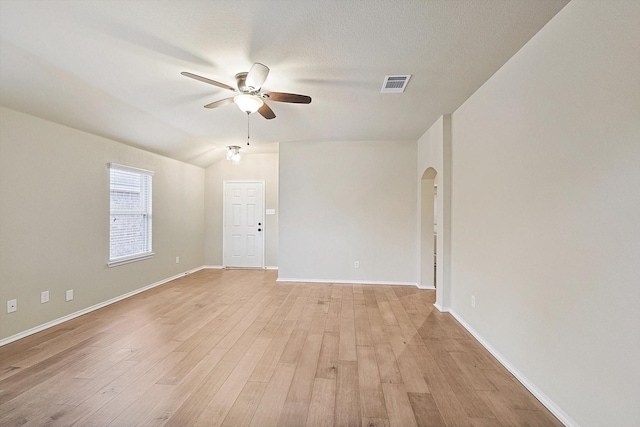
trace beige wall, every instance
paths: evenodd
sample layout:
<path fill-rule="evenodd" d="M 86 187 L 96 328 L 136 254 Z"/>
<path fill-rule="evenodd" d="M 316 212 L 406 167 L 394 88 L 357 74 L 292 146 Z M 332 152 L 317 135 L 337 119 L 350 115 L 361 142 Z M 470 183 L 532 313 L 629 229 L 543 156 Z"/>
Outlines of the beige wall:
<path fill-rule="evenodd" d="M 573 1 L 563 10 L 452 115 L 452 244 L 451 308 L 574 421 L 581 426 L 640 426 L 640 267 L 640 3 L 636 1 Z M 471 295 L 476 297 L 476 309 L 470 308 Z"/>
<path fill-rule="evenodd" d="M 265 181 L 265 209 L 276 209 L 276 215 L 265 215 L 265 267 L 278 267 L 278 220 L 279 216 L 278 201 L 278 153 L 252 154 L 247 154 L 241 149 L 242 158 L 238 165 L 234 165 L 225 159 L 214 164 L 206 169 L 205 196 L 206 215 L 205 224 L 205 261 L 206 265 L 219 267 L 223 265 L 223 181 L 228 180 L 254 180 Z"/>
<path fill-rule="evenodd" d="M 203 169 L 1 107 L 0 112 L 0 298 L 0 340 L 203 265 L 204 231 L 204 173 Z M 108 161 L 155 171 L 153 186 L 153 259 L 107 268 L 109 242 L 109 188 Z M 18 312 L 6 314 L 6 300 L 18 298 Z M 50 303 L 40 304 L 40 292 L 50 290 Z M 74 289 L 74 301 L 65 302 L 65 292 Z M 175 256 L 180 256 L 180 264 L 175 263 Z"/>
<path fill-rule="evenodd" d="M 279 279 L 286 280 L 350 281 L 417 283 L 416 253 L 417 243 L 416 173 L 415 168 L 416 142 L 357 142 L 307 143 L 280 143 L 280 240 Z M 360 261 L 360 268 L 354 268 L 354 261 Z"/>

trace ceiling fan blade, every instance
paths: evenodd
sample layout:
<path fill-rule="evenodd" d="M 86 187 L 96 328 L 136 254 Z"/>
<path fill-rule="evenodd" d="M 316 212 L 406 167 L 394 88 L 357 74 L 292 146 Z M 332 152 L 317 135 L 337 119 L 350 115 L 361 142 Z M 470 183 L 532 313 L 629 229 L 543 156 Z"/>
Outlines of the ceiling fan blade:
<path fill-rule="evenodd" d="M 257 111 L 266 119 L 273 119 L 277 116 L 275 114 L 269 106 L 265 103 L 264 103 L 260 109 Z"/>
<path fill-rule="evenodd" d="M 182 75 L 206 83 L 225 89 L 230 90 L 235 92 L 238 91 L 234 88 L 228 85 L 200 76 L 187 72 L 181 72 Z"/>
<path fill-rule="evenodd" d="M 219 107 L 233 102 L 234 101 L 234 97 L 231 97 L 213 102 L 204 106 L 204 108 L 206 108 L 210 109 Z"/>
<path fill-rule="evenodd" d="M 307 104 L 311 103 L 311 97 L 304 95 L 295 94 L 278 92 L 266 92 L 262 94 L 268 99 L 272 101 L 292 103 L 298 103 Z"/>
<path fill-rule="evenodd" d="M 252 91 L 257 91 L 261 88 L 265 81 L 268 75 L 269 71 L 268 67 L 260 63 L 255 62 L 252 66 L 246 77 L 245 82 L 246 86 Z"/>

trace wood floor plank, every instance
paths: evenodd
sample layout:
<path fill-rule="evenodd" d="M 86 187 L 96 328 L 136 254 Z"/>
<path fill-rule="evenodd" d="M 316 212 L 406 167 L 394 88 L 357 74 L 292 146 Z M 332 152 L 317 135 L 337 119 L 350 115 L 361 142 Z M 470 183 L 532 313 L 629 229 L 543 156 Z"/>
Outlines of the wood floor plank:
<path fill-rule="evenodd" d="M 304 425 L 308 414 L 309 404 L 308 402 L 286 401 L 282 409 L 277 425 L 279 427 L 298 427 Z"/>
<path fill-rule="evenodd" d="M 76 363 L 89 354 L 88 345 L 95 338 L 89 337 L 62 351 L 56 352 L 50 357 L 45 359 L 26 369 L 21 370 L 20 372 L 12 376 L 6 378 L 0 382 L 0 405 L 11 400 L 21 394 L 36 386 L 41 382 L 47 380 L 52 374 Z"/>
<path fill-rule="evenodd" d="M 316 373 L 316 378 L 335 379 L 337 371 L 337 364 L 339 356 L 339 337 L 338 333 L 324 332 L 322 342 Z"/>
<path fill-rule="evenodd" d="M 82 359 L 78 360 L 66 369 L 51 373 L 49 377 L 43 381 L 33 384 L 8 402 L 0 406 L 0 412 L 9 411 L 21 406 L 25 402 L 36 405 L 48 405 L 49 403 L 61 405 L 61 413 L 57 414 L 57 418 L 73 407 L 68 404 L 70 397 L 78 395 L 78 389 L 82 392 L 84 387 L 91 382 L 92 377 L 98 376 L 102 373 L 112 371 L 112 367 L 125 359 L 131 353 L 125 349 L 116 350 L 112 353 L 106 352 L 99 348 L 89 347 L 87 352 Z"/>
<path fill-rule="evenodd" d="M 339 360 L 348 361 L 357 361 L 356 344 L 355 317 L 353 305 L 353 301 L 350 299 L 343 298 L 342 303 L 342 308 L 340 318 L 339 343 Z"/>
<path fill-rule="evenodd" d="M 261 333 L 262 336 L 269 337 L 273 337 L 278 333 L 280 326 L 284 321 L 294 304 L 297 298 L 297 293 L 293 287 L 289 287 L 281 290 L 281 295 L 284 296 L 284 300 L 280 305 Z M 294 326 L 296 320 L 294 319 L 288 321 L 293 322 Z"/>
<path fill-rule="evenodd" d="M 275 335 L 252 374 L 250 381 L 264 382 L 268 382 L 271 378 L 290 338 L 295 326 L 295 320 L 284 320 Z"/>
<path fill-rule="evenodd" d="M 474 360 L 473 362 L 476 367 L 483 370 L 500 370 L 504 368 L 480 343 L 472 339 L 455 340 L 456 341 L 460 349 L 459 351 L 472 356 Z"/>
<path fill-rule="evenodd" d="M 409 349 L 415 358 L 432 395 L 444 420 L 447 427 L 467 427 L 472 425 L 464 410 L 440 369 L 431 355 L 424 346 L 409 346 Z"/>
<path fill-rule="evenodd" d="M 133 403 L 156 383 L 172 365 L 178 363 L 181 359 L 185 357 L 185 353 L 172 352 L 164 359 L 146 372 L 134 382 L 117 392 L 116 396 L 105 405 L 91 415 L 76 422 L 76 426 L 84 426 L 89 427 L 99 425 L 107 425 L 113 421 L 116 421 L 118 416 L 123 413 L 134 416 L 133 412 L 128 409 Z"/>
<path fill-rule="evenodd" d="M 388 325 L 385 327 L 391 343 L 391 347 L 396 358 L 397 364 L 401 374 L 403 382 L 406 388 L 407 392 L 424 393 L 429 393 L 429 389 L 423 377 L 417 362 L 408 347 L 407 340 L 402 334 L 401 329 L 397 326 Z"/>
<path fill-rule="evenodd" d="M 440 427 L 445 425 L 444 419 L 442 417 L 436 403 L 431 394 L 413 393 L 408 393 L 408 396 L 416 422 L 419 427 Z"/>
<path fill-rule="evenodd" d="M 369 322 L 369 326 L 371 334 L 371 338 L 374 344 L 374 345 L 383 344 L 388 344 L 389 342 L 387 335 L 384 328 L 384 323 L 379 310 L 377 304 L 373 306 L 367 306 L 367 311 Z"/>
<path fill-rule="evenodd" d="M 294 375 L 296 367 L 296 364 L 289 364 L 279 363 L 270 382 L 268 384 L 261 400 L 251 421 L 250 427 L 276 427 L 283 407 L 285 403 L 287 393 Z"/>
<path fill-rule="evenodd" d="M 424 343 L 421 338 L 417 330 L 414 326 L 413 323 L 406 312 L 404 307 L 400 301 L 390 301 L 389 304 L 393 313 L 397 320 L 403 335 L 407 340 L 407 344 L 412 345 L 423 345 Z"/>
<path fill-rule="evenodd" d="M 303 347 L 307 334 L 307 330 L 298 329 L 294 329 L 291 334 L 284 349 L 279 361 L 281 363 L 297 363 L 298 359 Z"/>
<path fill-rule="evenodd" d="M 152 385 L 136 399 L 109 424 L 111 426 L 136 426 L 144 423 L 149 419 L 154 417 L 154 410 L 157 406 L 170 397 L 175 386 L 171 385 L 156 384 Z M 156 420 L 157 423 L 162 420 Z"/>
<path fill-rule="evenodd" d="M 465 375 L 469 385 L 475 390 L 496 390 L 496 386 L 490 381 L 486 374 L 486 370 L 482 370 L 479 366 L 478 359 L 473 353 L 463 352 L 448 352 L 458 366 L 463 374 Z"/>
<path fill-rule="evenodd" d="M 354 299 L 355 332 L 356 338 L 356 346 L 373 346 L 373 340 L 371 334 L 371 329 L 369 323 L 369 318 L 367 310 L 365 304 L 356 304 Z M 362 294 L 353 294 L 356 295 L 364 295 Z"/>
<path fill-rule="evenodd" d="M 362 420 L 362 426 L 365 427 L 389 427 L 389 420 L 386 418 L 369 418 L 363 417 Z"/>
<path fill-rule="evenodd" d="M 384 394 L 385 402 L 387 408 L 390 427 L 417 427 L 417 425 L 411 404 L 408 397 L 407 392 L 403 384 L 384 383 L 382 386 Z"/>
<path fill-rule="evenodd" d="M 336 379 L 316 378 L 314 381 L 312 395 L 307 418 L 305 425 L 308 427 L 334 427 L 334 416 L 336 393 Z"/>
<path fill-rule="evenodd" d="M 495 414 L 497 419 L 502 420 L 503 424 L 509 426 L 520 425 L 524 425 L 520 417 L 515 408 L 507 402 L 500 393 L 493 391 L 480 391 L 479 394 L 485 401 Z M 553 424 L 549 424 L 550 427 Z"/>
<path fill-rule="evenodd" d="M 383 286 L 382 288 L 386 296 L 388 301 L 399 301 L 399 299 L 396 293 L 397 290 L 402 290 L 402 287 Z"/>
<path fill-rule="evenodd" d="M 336 398 L 334 424 L 341 427 L 360 427 L 361 423 L 361 418 L 359 398 L 359 391 L 357 362 L 343 361 L 338 361 L 338 367 L 336 389 Z"/>
<path fill-rule="evenodd" d="M 513 375 L 504 369 L 500 370 L 501 371 L 488 370 L 485 374 L 496 387 L 502 396 L 508 396 L 509 404 L 516 409 L 531 410 L 533 411 L 538 410 L 544 411 L 545 409 L 543 405 L 531 395 L 531 393 L 518 382 Z"/>
<path fill-rule="evenodd" d="M 227 427 L 248 426 L 252 419 L 260 401 L 263 396 L 267 386 L 267 382 L 260 382 L 248 381 L 236 400 L 224 421 L 221 427 Z"/>
<path fill-rule="evenodd" d="M 314 317 L 316 313 L 316 309 L 318 302 L 320 294 L 320 289 L 315 289 L 308 295 L 306 299 L 306 303 L 300 315 L 296 324 L 295 329 L 303 330 L 308 332 L 312 326 Z"/>
<path fill-rule="evenodd" d="M 357 346 L 358 368 L 358 373 L 360 400 L 360 405 L 362 417 L 369 418 L 387 418 L 387 411 L 385 405 L 376 356 L 374 347 Z"/>
<path fill-rule="evenodd" d="M 209 378 L 213 371 L 228 352 L 228 349 L 218 349 L 214 348 L 197 364 L 193 368 L 173 389 L 171 397 L 159 404 L 156 408 L 154 417 L 149 417 L 140 425 L 145 425 L 152 427 L 165 424 L 177 410 L 181 408 L 187 401 L 191 400 L 193 391 L 197 389 L 205 379 Z"/>
<path fill-rule="evenodd" d="M 315 312 L 309 306 L 309 311 L 313 314 L 312 321 L 308 328 L 309 328 L 297 367 L 288 392 L 282 412 L 278 422 L 278 426 L 301 426 L 305 424 L 308 414 L 309 407 L 311 399 L 313 386 L 323 339 L 324 323 L 327 315 L 322 312 Z M 318 292 L 309 296 L 310 304 L 317 305 L 320 293 Z"/>
<path fill-rule="evenodd" d="M 327 319 L 325 325 L 325 332 L 339 333 L 340 327 L 340 314 L 342 307 L 342 298 L 334 298 L 332 292 L 332 297 L 329 302 L 329 306 L 327 315 Z"/>
<path fill-rule="evenodd" d="M 381 382 L 396 383 L 401 383 L 403 382 L 401 374 L 397 364 L 396 358 L 390 343 L 375 344 L 376 356 L 380 374 Z"/>
<path fill-rule="evenodd" d="M 494 414 L 489 407 L 473 388 L 472 383 L 467 375 L 454 360 L 452 356 L 453 352 L 446 351 L 446 346 L 442 344 L 442 341 L 437 340 L 441 345 L 433 345 L 435 340 L 431 340 L 427 349 L 437 363 L 447 382 L 459 401 L 468 417 L 489 418 L 494 417 Z"/>
<path fill-rule="evenodd" d="M 364 295 L 364 286 L 360 284 L 355 284 L 353 285 L 352 286 L 352 291 L 354 303 L 354 306 L 359 305 L 366 305 L 366 301 Z"/>
<path fill-rule="evenodd" d="M 264 326 L 256 323 L 236 342 L 232 348 L 227 351 L 220 361 L 215 367 L 199 385 L 196 389 L 191 391 L 190 398 L 183 403 L 168 420 L 166 425 L 178 427 L 195 423 L 208 404 L 210 400 L 218 391 L 244 354 L 254 341 Z"/>
<path fill-rule="evenodd" d="M 243 356 L 205 408 L 196 422 L 194 426 L 205 426 L 216 427 L 222 425 L 226 417 L 240 394 L 271 340 L 270 338 L 262 338 L 258 337 L 253 343 Z"/>
<path fill-rule="evenodd" d="M 375 295 L 378 303 L 377 305 L 384 323 L 386 325 L 398 325 L 398 323 L 386 295 L 383 291 L 375 291 Z"/>
<path fill-rule="evenodd" d="M 311 398 L 312 389 L 318 362 L 322 341 L 322 335 L 309 334 L 306 339 L 300 359 L 297 364 L 295 373 L 287 395 L 287 401 L 300 402 L 304 402 L 309 403 Z"/>
<path fill-rule="evenodd" d="M 303 296 L 298 296 L 292 307 L 286 316 L 284 320 L 296 320 L 300 317 L 305 307 L 307 302 L 307 298 Z"/>

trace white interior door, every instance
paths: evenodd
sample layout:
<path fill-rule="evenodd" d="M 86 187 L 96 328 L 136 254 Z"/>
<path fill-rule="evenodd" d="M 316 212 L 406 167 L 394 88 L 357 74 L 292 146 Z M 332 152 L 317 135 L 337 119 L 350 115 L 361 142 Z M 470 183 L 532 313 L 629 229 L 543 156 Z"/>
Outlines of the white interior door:
<path fill-rule="evenodd" d="M 223 242 L 224 267 L 249 268 L 263 268 L 264 237 L 264 181 L 224 181 L 224 237 Z"/>

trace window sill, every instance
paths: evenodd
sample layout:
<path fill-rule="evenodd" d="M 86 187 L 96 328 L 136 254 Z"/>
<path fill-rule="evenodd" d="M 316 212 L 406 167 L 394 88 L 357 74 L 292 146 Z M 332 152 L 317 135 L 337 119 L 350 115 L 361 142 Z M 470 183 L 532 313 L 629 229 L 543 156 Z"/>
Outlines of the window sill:
<path fill-rule="evenodd" d="M 155 254 L 153 253 L 145 253 L 147 254 L 143 254 L 125 258 L 121 258 L 116 260 L 109 261 L 107 264 L 108 268 L 115 267 L 121 265 L 139 261 L 152 258 Z"/>

